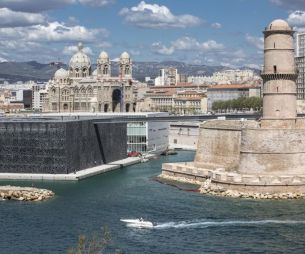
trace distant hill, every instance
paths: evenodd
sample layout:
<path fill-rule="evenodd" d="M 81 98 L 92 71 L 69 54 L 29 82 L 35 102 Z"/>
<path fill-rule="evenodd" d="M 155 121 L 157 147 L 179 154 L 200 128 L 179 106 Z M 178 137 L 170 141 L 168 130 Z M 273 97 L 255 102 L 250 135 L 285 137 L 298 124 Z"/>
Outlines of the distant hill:
<path fill-rule="evenodd" d="M 38 81 L 46 81 L 51 79 L 57 69 L 57 66 L 51 63 L 49 64 L 44 64 L 34 61 L 28 62 L 0 62 L 0 80 L 6 80 L 11 83 L 19 81 L 27 81 L 31 80 Z M 133 77 L 138 80 L 143 81 L 145 77 L 150 76 L 148 77 L 154 78 L 159 75 L 159 70 L 166 67 L 172 67 L 177 68 L 179 73 L 189 75 L 212 75 L 214 72 L 229 69 L 229 68 L 221 66 L 194 65 L 181 62 L 171 61 L 167 61 L 163 62 L 133 62 Z M 118 63 L 113 61 L 112 66 L 112 72 L 114 76 L 118 75 Z M 66 64 L 60 67 L 67 68 Z M 93 65 L 93 69 L 97 66 Z"/>

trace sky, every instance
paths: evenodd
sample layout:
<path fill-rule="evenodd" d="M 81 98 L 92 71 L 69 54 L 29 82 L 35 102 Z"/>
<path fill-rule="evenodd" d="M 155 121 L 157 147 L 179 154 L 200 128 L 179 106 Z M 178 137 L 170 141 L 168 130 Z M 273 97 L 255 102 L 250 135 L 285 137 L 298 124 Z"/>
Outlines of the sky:
<path fill-rule="evenodd" d="M 28 61 L 33 60 L 44 63 L 59 61 L 66 63 L 76 51 L 78 42 L 83 42 L 84 50 L 94 64 L 102 50 L 107 52 L 112 60 L 116 60 L 122 52 L 126 51 L 130 54 L 133 61 L 181 61 L 192 64 L 219 65 L 231 67 L 249 67 L 260 68 L 263 57 L 263 30 L 273 19 L 285 19 L 297 31 L 301 31 L 305 25 L 305 0 L 153 0 L 59 0 L 0 0 L 0 61 Z"/>

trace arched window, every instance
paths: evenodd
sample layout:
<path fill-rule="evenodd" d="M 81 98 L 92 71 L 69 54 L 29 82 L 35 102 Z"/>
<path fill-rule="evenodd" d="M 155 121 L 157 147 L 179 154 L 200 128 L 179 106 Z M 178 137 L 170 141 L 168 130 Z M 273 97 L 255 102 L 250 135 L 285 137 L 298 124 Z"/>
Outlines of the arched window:
<path fill-rule="evenodd" d="M 69 90 L 68 89 L 64 89 L 63 91 L 62 89 L 62 100 L 65 101 L 69 101 Z"/>
<path fill-rule="evenodd" d="M 79 77 L 79 69 L 77 67 L 75 70 L 75 77 Z"/>
<path fill-rule="evenodd" d="M 90 97 L 91 96 L 93 95 L 93 91 L 92 88 L 88 88 L 87 93 Z"/>
<path fill-rule="evenodd" d="M 103 69 L 103 74 L 106 75 L 108 74 L 108 66 L 106 64 Z"/>
<path fill-rule="evenodd" d="M 87 75 L 87 69 L 85 68 L 83 68 L 82 73 L 82 77 L 86 77 Z"/>

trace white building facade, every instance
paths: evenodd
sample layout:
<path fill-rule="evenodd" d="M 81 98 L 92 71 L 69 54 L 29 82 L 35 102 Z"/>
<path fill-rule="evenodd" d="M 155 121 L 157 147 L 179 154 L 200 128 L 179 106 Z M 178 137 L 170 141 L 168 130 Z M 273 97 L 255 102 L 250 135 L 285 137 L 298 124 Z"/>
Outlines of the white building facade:
<path fill-rule="evenodd" d="M 155 86 L 173 86 L 177 85 L 178 81 L 179 81 L 179 77 L 177 69 L 173 68 L 165 68 L 160 70 L 160 74 L 155 80 Z"/>
<path fill-rule="evenodd" d="M 298 78 L 296 83 L 297 85 L 297 99 L 301 101 L 298 101 L 298 104 L 302 105 L 302 108 L 304 108 L 304 104 L 305 96 L 305 34 L 304 32 L 300 32 L 295 34 L 295 38 L 296 42 L 295 41 L 296 47 L 296 59 L 295 57 L 296 66 L 298 70 Z M 300 110 L 300 111 L 304 112 L 304 109 Z"/>

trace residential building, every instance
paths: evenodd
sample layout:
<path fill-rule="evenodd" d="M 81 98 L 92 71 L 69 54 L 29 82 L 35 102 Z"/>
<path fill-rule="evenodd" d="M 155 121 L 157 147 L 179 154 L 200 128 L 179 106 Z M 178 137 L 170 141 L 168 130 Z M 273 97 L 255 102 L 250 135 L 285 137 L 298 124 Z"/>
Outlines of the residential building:
<path fill-rule="evenodd" d="M 298 32 L 300 33 L 296 33 L 295 37 L 296 41 L 296 55 L 295 59 L 296 67 L 298 71 L 298 78 L 296 83 L 297 87 L 297 97 L 298 111 L 303 112 L 304 112 L 305 102 L 305 51 L 305 33 L 303 32 Z"/>
<path fill-rule="evenodd" d="M 211 76 L 192 76 L 188 77 L 188 82 L 190 82 L 196 85 L 206 84 L 210 85 L 217 84 L 258 84 L 262 83 L 262 79 L 252 70 L 224 70 L 226 71 L 216 72 Z"/>
<path fill-rule="evenodd" d="M 212 110 L 213 103 L 216 101 L 224 101 L 236 99 L 240 97 L 261 97 L 261 86 L 249 85 L 232 84 L 226 85 L 228 84 L 224 85 L 218 85 L 210 86 L 207 90 L 207 107 L 208 111 Z"/>
<path fill-rule="evenodd" d="M 177 69 L 171 67 L 169 68 L 165 68 L 160 70 L 160 74 L 155 80 L 155 86 L 176 86 L 179 81 L 179 77 Z"/>
<path fill-rule="evenodd" d="M 305 56 L 305 32 L 299 32 L 295 34 L 296 46 L 296 57 L 301 57 Z"/>
<path fill-rule="evenodd" d="M 168 112 L 176 114 L 188 114 L 205 113 L 207 112 L 207 108 L 206 87 L 202 86 L 195 86 L 191 84 L 179 83 L 175 86 L 153 87 L 148 90 L 145 95 L 143 99 L 137 102 L 137 111 L 148 112 L 152 111 L 155 112 L 163 111 L 164 112 Z"/>

